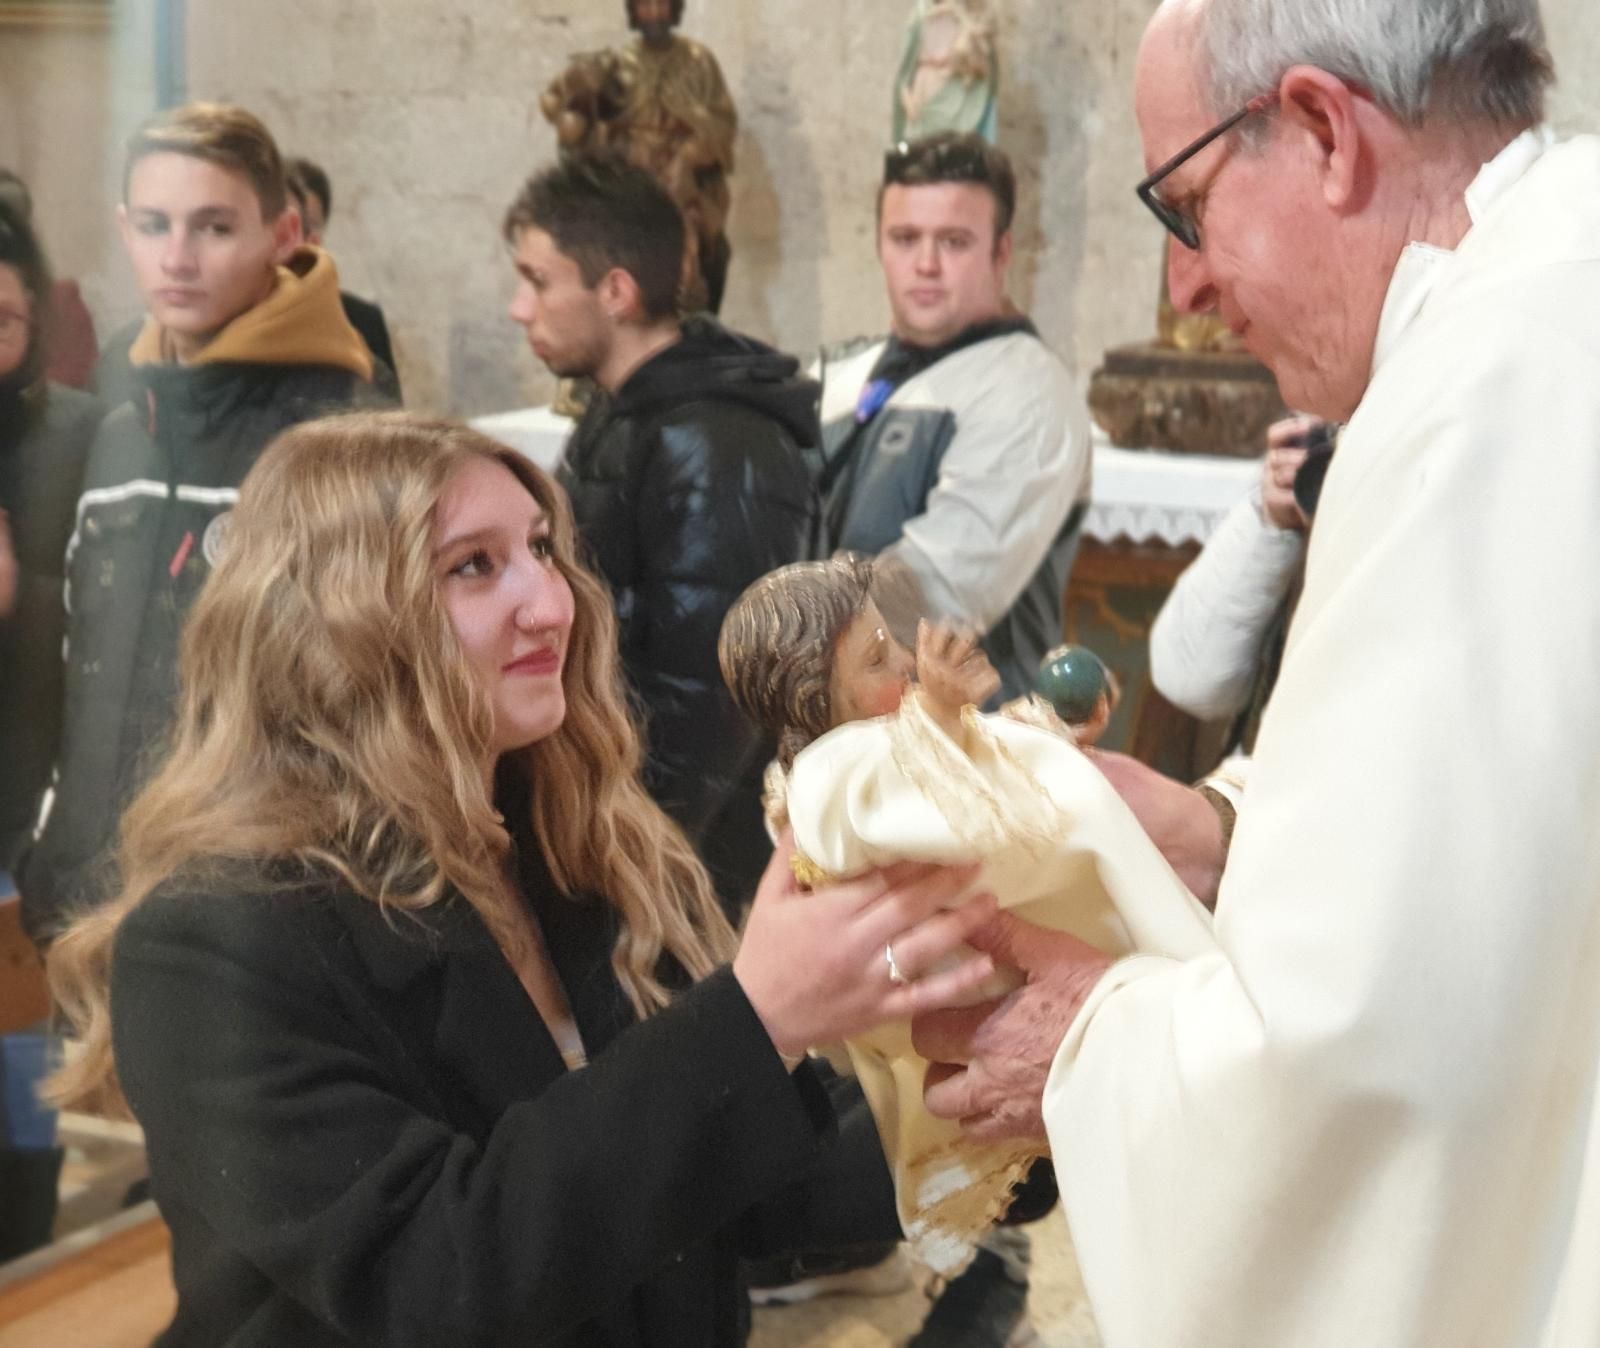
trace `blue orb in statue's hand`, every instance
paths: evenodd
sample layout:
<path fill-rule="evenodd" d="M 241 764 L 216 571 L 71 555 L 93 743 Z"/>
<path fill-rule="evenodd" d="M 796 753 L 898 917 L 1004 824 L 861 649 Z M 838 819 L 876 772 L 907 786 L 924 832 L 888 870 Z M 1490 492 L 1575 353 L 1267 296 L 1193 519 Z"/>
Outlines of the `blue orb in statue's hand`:
<path fill-rule="evenodd" d="M 1035 682 L 1036 691 L 1049 703 L 1063 720 L 1070 724 L 1080 724 L 1089 720 L 1095 713 L 1101 698 L 1109 693 L 1109 676 L 1105 665 L 1095 653 L 1083 646 L 1064 645 L 1049 652 L 1042 661 Z"/>

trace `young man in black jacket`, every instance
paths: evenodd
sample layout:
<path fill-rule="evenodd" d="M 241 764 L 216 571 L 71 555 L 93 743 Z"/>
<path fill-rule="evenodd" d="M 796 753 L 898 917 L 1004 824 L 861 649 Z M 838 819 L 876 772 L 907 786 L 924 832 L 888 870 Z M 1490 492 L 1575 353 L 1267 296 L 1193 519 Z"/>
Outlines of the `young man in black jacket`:
<path fill-rule="evenodd" d="M 811 462 L 820 442 L 817 385 L 799 374 L 797 361 L 700 315 L 680 319 L 677 298 L 684 267 L 684 220 L 672 200 L 647 172 L 621 163 L 572 161 L 530 178 L 508 212 L 503 230 L 521 280 L 510 313 L 524 327 L 531 350 L 557 375 L 591 377 L 598 388 L 567 449 L 560 472 L 592 559 L 614 590 L 624 665 L 646 715 L 647 783 L 658 801 L 683 826 L 707 863 L 724 904 L 733 915 L 748 901 L 769 853 L 759 808 L 760 778 L 771 750 L 737 712 L 720 676 L 715 649 L 724 614 L 745 587 L 765 573 L 808 555 L 818 521 Z"/>
<path fill-rule="evenodd" d="M 41 828 L 17 872 L 25 925 L 44 944 L 78 912 L 110 897 L 116 882 L 107 862 L 119 819 L 172 716 L 178 639 L 184 617 L 224 545 L 229 511 L 243 478 L 272 437 L 291 424 L 381 400 L 371 386 L 372 358 L 340 308 L 338 280 L 331 257 L 299 244 L 298 220 L 287 204 L 283 162 L 269 132 L 254 116 L 234 106 L 197 104 L 163 113 L 136 132 L 129 147 L 119 225 L 149 316 L 132 349 L 132 394 L 108 414 L 89 453 L 66 566 L 68 608 L 64 711 L 53 787 L 47 795 Z"/>

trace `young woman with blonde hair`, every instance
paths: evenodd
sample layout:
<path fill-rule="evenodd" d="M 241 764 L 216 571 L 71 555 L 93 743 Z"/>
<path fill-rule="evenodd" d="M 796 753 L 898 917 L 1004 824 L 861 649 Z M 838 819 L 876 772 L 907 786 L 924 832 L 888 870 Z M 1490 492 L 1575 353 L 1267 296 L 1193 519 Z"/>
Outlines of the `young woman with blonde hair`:
<path fill-rule="evenodd" d="M 286 431 L 252 470 L 182 642 L 180 706 L 168 756 L 122 821 L 119 897 L 63 934 L 50 956 L 57 996 L 83 1035 L 83 1052 L 56 1083 L 63 1102 L 132 1111 L 146 1127 L 153 1192 L 171 1229 L 179 1311 L 162 1344 L 439 1344 L 724 1345 L 743 1339 L 739 1255 L 894 1237 L 893 1197 L 871 1123 L 861 1108 L 836 1116 L 801 1050 L 966 994 L 988 970 L 984 961 L 905 985 L 887 978 L 884 946 L 910 976 L 958 946 L 985 908 L 946 911 L 972 873 L 913 867 L 802 896 L 780 846 L 738 948 L 686 841 L 639 787 L 639 739 L 624 707 L 610 600 L 575 560 L 571 513 L 550 479 L 508 451 L 458 425 L 395 414 L 336 418 Z"/>

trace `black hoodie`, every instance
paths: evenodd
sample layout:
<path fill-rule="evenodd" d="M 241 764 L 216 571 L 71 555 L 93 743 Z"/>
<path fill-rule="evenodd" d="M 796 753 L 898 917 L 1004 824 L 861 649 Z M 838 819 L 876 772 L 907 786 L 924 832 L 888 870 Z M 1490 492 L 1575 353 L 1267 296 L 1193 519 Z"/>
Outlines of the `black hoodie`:
<path fill-rule="evenodd" d="M 560 473 L 594 564 L 614 591 L 625 671 L 646 715 L 647 783 L 658 802 L 684 827 L 710 867 L 725 905 L 734 910 L 750 897 L 768 851 L 759 808 L 759 779 L 770 749 L 738 713 L 722 681 L 715 652 L 723 617 L 744 588 L 770 571 L 808 556 L 819 518 L 813 471 L 819 453 L 818 384 L 800 375 L 796 360 L 702 316 L 684 321 L 681 339 L 640 366 L 614 395 L 596 394 L 573 437 Z"/>

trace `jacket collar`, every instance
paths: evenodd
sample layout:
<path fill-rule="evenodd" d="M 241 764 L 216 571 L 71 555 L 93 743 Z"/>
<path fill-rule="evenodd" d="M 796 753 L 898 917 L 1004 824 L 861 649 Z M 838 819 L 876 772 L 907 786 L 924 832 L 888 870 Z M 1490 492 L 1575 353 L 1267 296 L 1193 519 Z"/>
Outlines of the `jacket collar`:
<path fill-rule="evenodd" d="M 572 439 L 580 459 L 585 445 L 594 444 L 613 421 L 646 420 L 672 413 L 690 403 L 731 404 L 749 408 L 783 428 L 799 447 L 813 447 L 821 441 L 817 411 L 821 386 L 800 372 L 797 359 L 720 324 L 706 315 L 694 315 L 683 320 L 679 339 L 640 365 L 613 395 L 597 389 Z M 714 415 L 707 407 L 697 419 L 703 422 Z"/>

